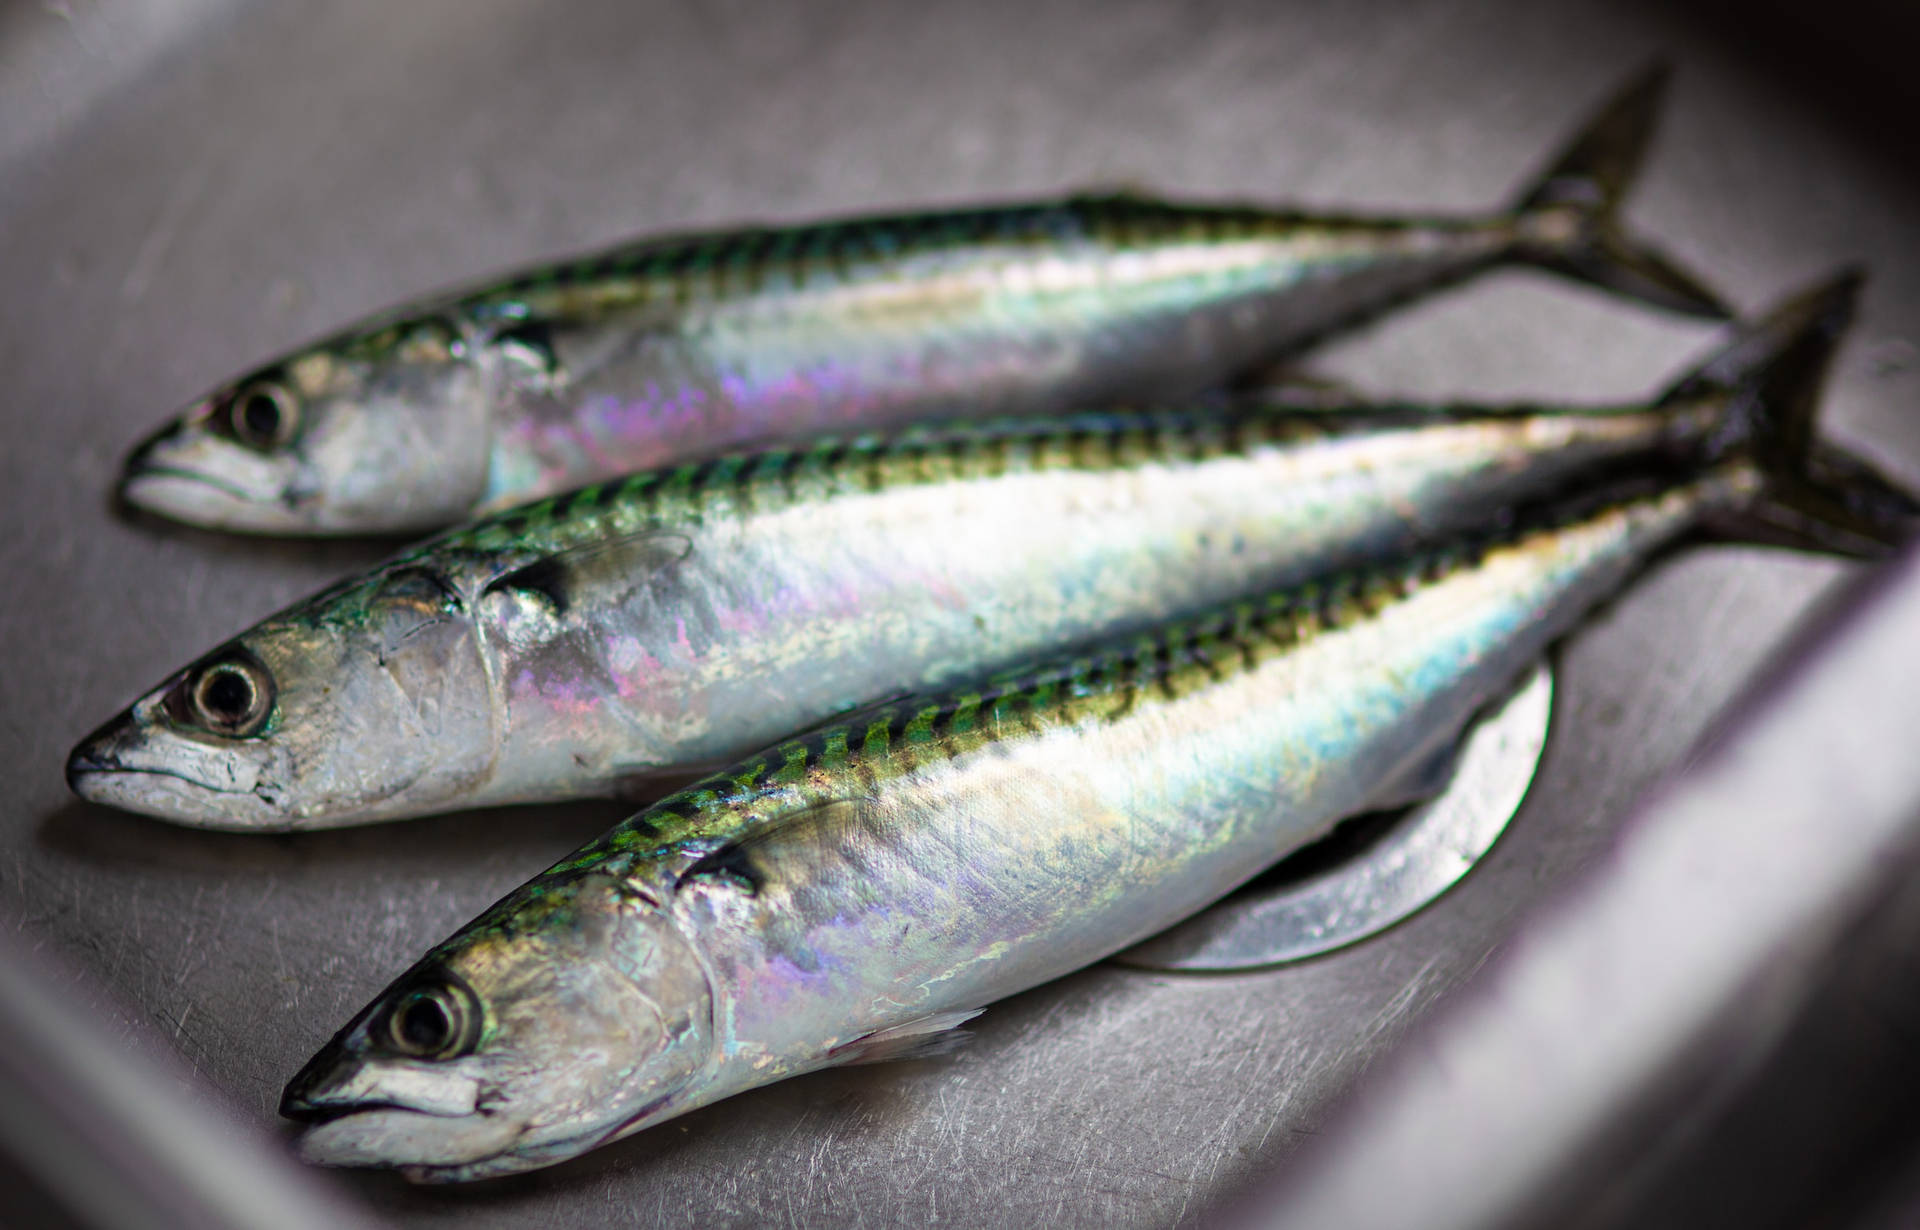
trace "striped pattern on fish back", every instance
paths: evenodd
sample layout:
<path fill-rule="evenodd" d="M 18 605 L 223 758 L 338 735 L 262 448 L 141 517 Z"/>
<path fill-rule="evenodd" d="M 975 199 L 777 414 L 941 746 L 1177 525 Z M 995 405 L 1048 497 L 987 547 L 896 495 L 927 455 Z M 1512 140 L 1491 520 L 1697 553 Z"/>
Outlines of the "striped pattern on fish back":
<path fill-rule="evenodd" d="M 904 486 L 995 478 L 1014 473 L 1127 469 L 1152 464 L 1195 464 L 1222 457 L 1245 455 L 1263 446 L 1355 430 L 1353 423 L 1245 407 L 1235 409 L 1083 414 L 1055 419 L 966 423 L 817 441 L 805 447 L 739 454 L 650 471 L 569 492 L 502 513 L 427 543 L 415 555 L 568 550 L 654 527 L 684 524 L 850 494 L 875 493 Z"/>
<path fill-rule="evenodd" d="M 1552 535 L 1603 522 L 1624 533 L 1636 522 L 1666 520 L 1719 499 L 1749 499 L 1760 480 L 1749 467 L 1735 467 L 1680 489 L 1638 480 L 1570 501 L 1529 508 L 1507 526 L 1471 535 L 1388 565 L 1347 570 L 1298 587 L 1226 606 L 1151 634 L 1000 675 L 985 687 L 875 705 L 838 718 L 679 791 L 631 817 L 501 900 L 427 960 L 479 933 L 509 934 L 541 925 L 553 910 L 567 910 L 567 887 L 595 873 L 627 879 L 644 895 L 656 869 L 677 877 L 709 863 L 717 874 L 728 874 L 725 849 L 819 804 L 885 795 L 887 787 L 929 765 L 949 762 L 994 744 L 1043 737 L 1050 731 L 1098 726 L 1244 678 L 1263 664 L 1331 632 L 1357 625 L 1428 588 L 1482 565 L 1499 551 L 1538 549 Z"/>
<path fill-rule="evenodd" d="M 1404 229 L 1415 222 L 1342 220 L 1236 204 L 1181 204 L 1125 193 L 1076 196 L 1044 203 L 917 212 L 786 227 L 756 227 L 655 239 L 557 263 L 469 297 L 467 307 L 477 319 L 578 318 L 643 304 L 673 305 L 802 287 L 817 289 L 894 276 L 902 266 L 945 254 L 961 257 L 977 251 L 1028 251 L 1037 256 L 1067 252 L 1087 244 L 1109 251 L 1138 250 L 1166 244 L 1223 243 L 1284 236 L 1304 226 Z"/>
<path fill-rule="evenodd" d="M 984 688 L 886 704 L 836 720 L 671 795 L 612 830 L 528 886 L 531 893 L 595 869 L 616 871 L 669 849 L 738 839 L 766 821 L 810 804 L 874 794 L 930 761 L 949 760 L 995 742 L 1039 736 L 1051 729 L 1119 720 L 1144 706 L 1170 701 L 1229 682 L 1316 635 L 1356 623 L 1470 560 L 1481 548 L 1470 545 L 1409 561 L 1404 567 L 1352 572 L 1219 610 L 1139 638 L 998 677 Z"/>

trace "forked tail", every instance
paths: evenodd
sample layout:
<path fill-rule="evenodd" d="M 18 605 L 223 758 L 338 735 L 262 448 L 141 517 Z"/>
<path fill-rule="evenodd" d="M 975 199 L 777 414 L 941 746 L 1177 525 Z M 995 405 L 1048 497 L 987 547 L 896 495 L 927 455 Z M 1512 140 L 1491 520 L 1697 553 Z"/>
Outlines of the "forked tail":
<path fill-rule="evenodd" d="M 1633 182 L 1653 134 L 1670 72 L 1664 64 L 1657 64 L 1639 74 L 1598 112 L 1546 171 L 1530 185 L 1513 208 L 1522 238 L 1518 255 L 1526 261 L 1636 299 L 1684 313 L 1722 319 L 1730 314 L 1715 292 L 1653 248 L 1632 237 L 1619 225 L 1618 208 Z"/>
<path fill-rule="evenodd" d="M 1707 441 L 1707 463 L 1749 459 L 1766 480 L 1761 496 L 1737 512 L 1716 517 L 1710 528 L 1725 536 L 1860 557 L 1876 557 L 1910 537 L 1920 515 L 1920 502 L 1856 455 L 1818 438 L 1817 423 L 1822 391 L 1834 355 L 1851 321 L 1864 276 L 1853 268 L 1795 296 L 1738 331 L 1734 339 L 1670 389 L 1660 404 L 1671 405 L 1724 397 L 1720 429 Z"/>

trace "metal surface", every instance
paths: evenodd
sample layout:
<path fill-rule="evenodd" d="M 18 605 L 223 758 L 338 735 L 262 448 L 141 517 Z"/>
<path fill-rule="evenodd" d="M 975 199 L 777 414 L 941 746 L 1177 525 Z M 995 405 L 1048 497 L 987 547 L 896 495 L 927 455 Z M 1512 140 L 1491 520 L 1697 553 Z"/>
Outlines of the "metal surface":
<path fill-rule="evenodd" d="M 1498 1227 L 1691 1225 L 1671 1200 L 1656 1201 L 1661 1170 L 1723 1124 L 1739 1092 L 1836 988 L 1831 975 L 1863 938 L 1862 919 L 1907 889 L 1890 918 L 1905 925 L 1900 947 L 1877 945 L 1880 977 L 1912 974 L 1913 875 L 1920 864 L 1920 777 L 1911 761 L 1911 736 L 1920 729 L 1920 549 L 1914 550 L 1851 609 L 1831 640 L 1797 664 L 1683 776 L 1635 811 L 1617 848 L 1578 889 L 1530 923 L 1521 939 L 1441 1018 L 1417 1035 L 1318 1144 L 1294 1160 L 1283 1195 L 1251 1219 L 1267 1225 L 1493 1230 Z M 1779 1201 L 1777 1176 L 1746 1172 L 1716 1206 L 1714 1216 L 1742 1226 L 1805 1225 L 1822 1208 L 1800 1190 Z M 1855 1131 L 1848 1105 L 1829 1107 L 1834 1134 Z M 1771 1207 L 1750 1197 L 1755 1187 L 1776 1197 Z"/>
<path fill-rule="evenodd" d="M 97 1020 L 104 995 L 43 968 L 6 940 L 0 940 L 0 1154 L 21 1162 L 42 1188 L 40 1195 L 86 1224 L 240 1230 L 269 1225 L 290 1230 L 349 1229 L 363 1223 L 346 1201 L 323 1193 L 323 1182 L 290 1162 L 244 1120 L 208 1103 L 156 1038 L 129 1038 Z M 20 1206 L 9 1200 L 9 1222 L 19 1215 Z"/>
<path fill-rule="evenodd" d="M 1543 665 L 1466 736 L 1444 793 L 1407 811 L 1370 840 L 1333 864 L 1273 883 L 1252 885 L 1190 920 L 1120 954 L 1115 960 L 1133 968 L 1219 972 L 1254 969 L 1317 956 L 1377 934 L 1428 905 L 1465 875 L 1504 832 L 1526 796 L 1546 743 L 1551 714 L 1552 671 Z"/>
<path fill-rule="evenodd" d="M 1677 63 L 1668 120 L 1628 214 L 1749 307 L 1853 258 L 1873 270 L 1862 321 L 1835 374 L 1833 420 L 1908 475 L 1919 473 L 1920 203 L 1902 148 L 1878 146 L 1794 73 L 1744 61 L 1723 29 L 1646 7 L 1576 2 L 1265 4 L 688 5 L 462 0 L 293 6 L 208 0 L 125 17 L 140 5 L 17 3 L 1 9 L 0 401 L 8 703 L 0 713 L 0 918 L 20 939 L 112 986 L 137 1013 L 114 1028 L 157 1035 L 265 1133 L 283 1082 L 335 1027 L 432 941 L 620 815 L 612 806 L 488 813 L 387 828 L 269 839 L 185 831 L 73 803 L 60 773 L 70 743 L 172 665 L 386 548 L 236 543 L 115 518 L 106 497 L 124 447 L 210 382 L 370 310 L 482 272 L 656 228 L 1006 196 L 1115 182 L 1333 206 L 1479 208 L 1504 198 L 1583 107 L 1656 51 Z M 1707 547 L 1674 557 L 1573 638 L 1559 660 L 1556 729 L 1522 814 L 1471 877 L 1398 928 L 1337 953 L 1276 972 L 1193 977 L 1099 967 L 991 1008 L 952 1060 L 820 1074 L 728 1102 L 548 1172 L 458 1192 L 413 1190 L 377 1175 L 336 1177 L 392 1224 L 1163 1224 L 1194 1221 L 1226 1187 L 1284 1162 L 1346 1085 L 1604 847 L 1640 790 L 1674 763 L 1781 634 L 1846 568 L 1781 552 Z M 1516 273 L 1424 305 L 1315 358 L 1316 369 L 1368 389 L 1483 395 L 1637 396 L 1703 346 L 1709 331 Z"/>

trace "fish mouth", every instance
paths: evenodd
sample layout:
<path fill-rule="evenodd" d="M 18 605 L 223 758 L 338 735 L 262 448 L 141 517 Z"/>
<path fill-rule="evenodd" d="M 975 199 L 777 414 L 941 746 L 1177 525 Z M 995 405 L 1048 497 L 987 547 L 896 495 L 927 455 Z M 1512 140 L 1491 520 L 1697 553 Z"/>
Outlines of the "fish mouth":
<path fill-rule="evenodd" d="M 505 1153 L 524 1131 L 518 1120 L 475 1113 L 451 1117 L 399 1106 L 365 1105 L 309 1120 L 294 1142 L 295 1154 L 306 1164 L 335 1167 L 395 1169 L 414 1182 L 452 1182 L 478 1170 L 525 1169 Z"/>
<path fill-rule="evenodd" d="M 293 1095 L 290 1091 L 284 1093 L 277 1111 L 281 1117 L 307 1125 L 324 1124 L 375 1109 L 410 1109 L 381 1105 L 361 1105 L 314 1103 Z"/>
<path fill-rule="evenodd" d="M 141 442 L 126 458 L 117 488 L 118 501 L 124 507 L 203 527 L 234 531 L 281 532 L 299 528 L 287 470 L 288 457 L 269 458 L 215 438 L 203 426 L 204 414 L 190 413 Z"/>
<path fill-rule="evenodd" d="M 219 476 L 176 465 L 143 463 L 131 460 L 119 483 L 120 498 L 135 506 L 145 508 L 141 488 L 172 482 L 210 488 L 239 501 L 255 502 L 260 498 L 231 481 Z"/>
<path fill-rule="evenodd" d="M 118 483 L 118 499 L 125 507 L 180 522 L 228 531 L 282 533 L 303 528 L 280 497 L 257 494 L 226 478 L 183 467 L 167 465 L 130 469 Z"/>
<path fill-rule="evenodd" d="M 459 1109 L 441 1108 L 411 1104 L 397 1100 L 336 1100 L 323 1093 L 311 1096 L 295 1091 L 301 1079 L 297 1077 L 283 1094 L 277 1112 L 284 1118 L 308 1125 L 322 1125 L 368 1113 L 394 1111 L 435 1119 L 452 1120 L 467 1118 L 482 1112 L 471 1106 Z"/>
<path fill-rule="evenodd" d="M 85 739 L 70 752 L 65 767 L 66 782 L 72 793 L 83 800 L 194 827 L 254 831 L 292 828 L 294 822 L 282 813 L 270 785 L 258 778 L 259 766 L 247 765 L 228 782 L 213 780 L 161 758 L 166 749 L 144 746 L 144 733 L 131 714 L 124 714 Z M 252 769 L 253 779 L 248 781 L 246 769 Z"/>
<path fill-rule="evenodd" d="M 284 1089 L 279 1109 L 282 1116 L 299 1121 L 323 1122 L 366 1111 L 382 1109 L 398 1110 L 440 1118 L 461 1118 L 484 1112 L 482 1082 L 473 1075 L 444 1069 L 425 1061 L 402 1061 L 373 1066 L 357 1054 L 353 1046 L 336 1038 L 305 1064 Z M 364 1037 L 364 1023 L 354 1026 L 354 1035 Z"/>
<path fill-rule="evenodd" d="M 517 1118 L 485 1109 L 478 1081 L 433 1082 L 408 1090 L 409 1074 L 404 1070 L 381 1073 L 361 1064 L 334 1043 L 310 1060 L 285 1087 L 278 1113 L 305 1126 L 294 1147 L 302 1161 L 321 1166 L 399 1169 L 415 1182 L 451 1181 L 473 1167 L 500 1166 L 499 1157 L 520 1138 L 525 1127 Z"/>
<path fill-rule="evenodd" d="M 141 776 L 167 778 L 207 792 L 236 796 L 249 795 L 257 797 L 257 791 L 216 785 L 172 768 L 130 766 L 107 757 L 99 757 L 78 748 L 70 756 L 66 766 L 66 780 L 72 792 L 89 802 L 110 802 L 111 791 L 99 784 L 123 776 Z"/>
<path fill-rule="evenodd" d="M 149 502 L 149 489 L 166 490 L 166 484 L 184 484 L 199 488 L 209 488 L 235 501 L 250 502 L 259 499 L 239 484 L 213 471 L 191 464 L 195 454 L 208 446 L 202 425 L 210 413 L 203 403 L 140 442 L 126 458 L 119 486 L 120 499 L 135 507 L 166 513 L 166 507 L 154 508 Z"/>
<path fill-rule="evenodd" d="M 130 763 L 115 747 L 139 736 L 139 728 L 131 714 L 124 714 L 107 723 L 84 739 L 70 752 L 65 769 L 68 786 L 77 795 L 89 801 L 109 801 L 93 796 L 102 792 L 97 784 L 104 779 L 126 775 L 140 775 L 172 778 L 194 788 L 220 794 L 252 794 L 253 790 L 237 787 L 224 787 L 196 777 L 169 765 Z"/>
<path fill-rule="evenodd" d="M 195 828 L 248 832 L 294 831 L 298 824 L 278 812 L 261 788 L 247 789 L 214 785 L 173 768 L 127 766 L 98 761 L 76 751 L 66 766 L 66 781 L 72 793 L 84 801 Z"/>
<path fill-rule="evenodd" d="M 529 1144 L 530 1123 L 481 1081 L 429 1091 L 406 1088 L 407 1073 L 390 1069 L 377 1073 L 362 1066 L 336 1042 L 314 1057 L 285 1087 L 279 1109 L 280 1115 L 305 1125 L 293 1144 L 299 1159 L 315 1166 L 392 1169 L 412 1183 L 438 1185 L 467 1182 L 542 1168 L 585 1152 L 618 1137 L 656 1117 L 676 1096 L 671 1092 L 649 1102 L 632 1115 L 610 1126 L 594 1124 L 577 1133 Z"/>

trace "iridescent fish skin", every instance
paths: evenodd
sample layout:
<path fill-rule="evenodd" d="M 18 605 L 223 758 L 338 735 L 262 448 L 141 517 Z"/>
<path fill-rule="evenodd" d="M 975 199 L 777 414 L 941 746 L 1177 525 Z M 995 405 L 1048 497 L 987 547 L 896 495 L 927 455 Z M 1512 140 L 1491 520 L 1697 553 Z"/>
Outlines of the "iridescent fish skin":
<path fill-rule="evenodd" d="M 626 473 L 761 442 L 958 416 L 1000 416 L 1179 398 L 1272 362 L 1318 335 L 1420 293 L 1506 262 L 1547 267 L 1678 311 L 1723 315 L 1712 293 L 1619 230 L 1613 216 L 1647 143 L 1665 75 L 1645 75 L 1604 110 L 1511 212 L 1454 220 L 1361 219 L 1114 195 L 643 242 L 425 303 L 268 365 L 208 395 L 131 456 L 121 490 L 131 505 L 190 523 L 281 535 L 419 530 Z"/>
<path fill-rule="evenodd" d="M 298 1146 L 309 1162 L 398 1168 L 417 1182 L 460 1182 L 548 1165 L 735 1093 L 810 1070 L 898 1053 L 1002 998 L 1099 959 L 1170 925 L 1423 774 L 1486 704 L 1655 550 L 1711 512 L 1747 504 L 1761 480 L 1740 467 L 1476 551 L 1455 550 L 1277 595 L 972 690 L 880 707 L 770 749 L 644 811 L 513 893 L 426 956 L 345 1027 L 287 1086 L 282 1113 L 313 1121 Z"/>
<path fill-rule="evenodd" d="M 772 454 L 647 475 L 465 529 L 265 621 L 161 685 L 75 751 L 69 778 L 83 797 L 187 823 L 237 829 L 311 828 L 485 805 L 612 793 L 630 779 L 713 764 L 907 683 L 959 678 L 1062 642 L 1142 625 L 1335 562 L 1455 528 L 1579 469 L 1704 433 L 1714 420 L 1710 404 L 1678 419 L 1652 412 L 1343 430 L 1254 413 L 1090 417 L 792 454 Z M 222 718 L 221 687 L 259 696 L 258 724 L 246 709 Z"/>
<path fill-rule="evenodd" d="M 1230 598 L 1447 537 L 1599 470 L 1687 465 L 1741 437 L 1729 415 L 1770 404 L 1777 359 L 1831 348 L 1853 290 L 1850 282 L 1797 299 L 1749 329 L 1653 406 L 1600 409 L 1312 407 L 1296 414 L 1258 404 L 911 429 L 895 436 L 722 458 L 585 490 L 457 530 L 265 621 L 168 680 L 74 750 L 68 778 L 82 797 L 204 827 L 267 830 L 326 827 L 469 807 L 612 794 L 637 780 L 709 767 L 878 696 L 970 678 L 1061 644 L 1142 629 Z"/>
<path fill-rule="evenodd" d="M 1653 555 L 1696 527 L 1846 554 L 1877 555 L 1909 536 L 1920 506 L 1852 456 L 1814 440 L 1818 388 L 1856 287 L 1848 279 L 1799 300 L 1680 388 L 1725 388 L 1733 405 L 1717 425 L 1733 455 L 1629 475 L 1571 501 L 1520 512 L 1512 527 L 1353 569 L 952 691 L 872 705 L 780 743 L 646 809 L 512 893 L 417 962 L 353 1019 L 288 1083 L 281 1113 L 310 1122 L 298 1150 L 318 1165 L 393 1167 L 418 1182 L 460 1182 L 547 1166 L 743 1090 L 818 1068 L 928 1052 L 984 1006 L 1119 950 L 1199 909 L 1344 819 L 1427 789 L 1476 714 Z"/>

